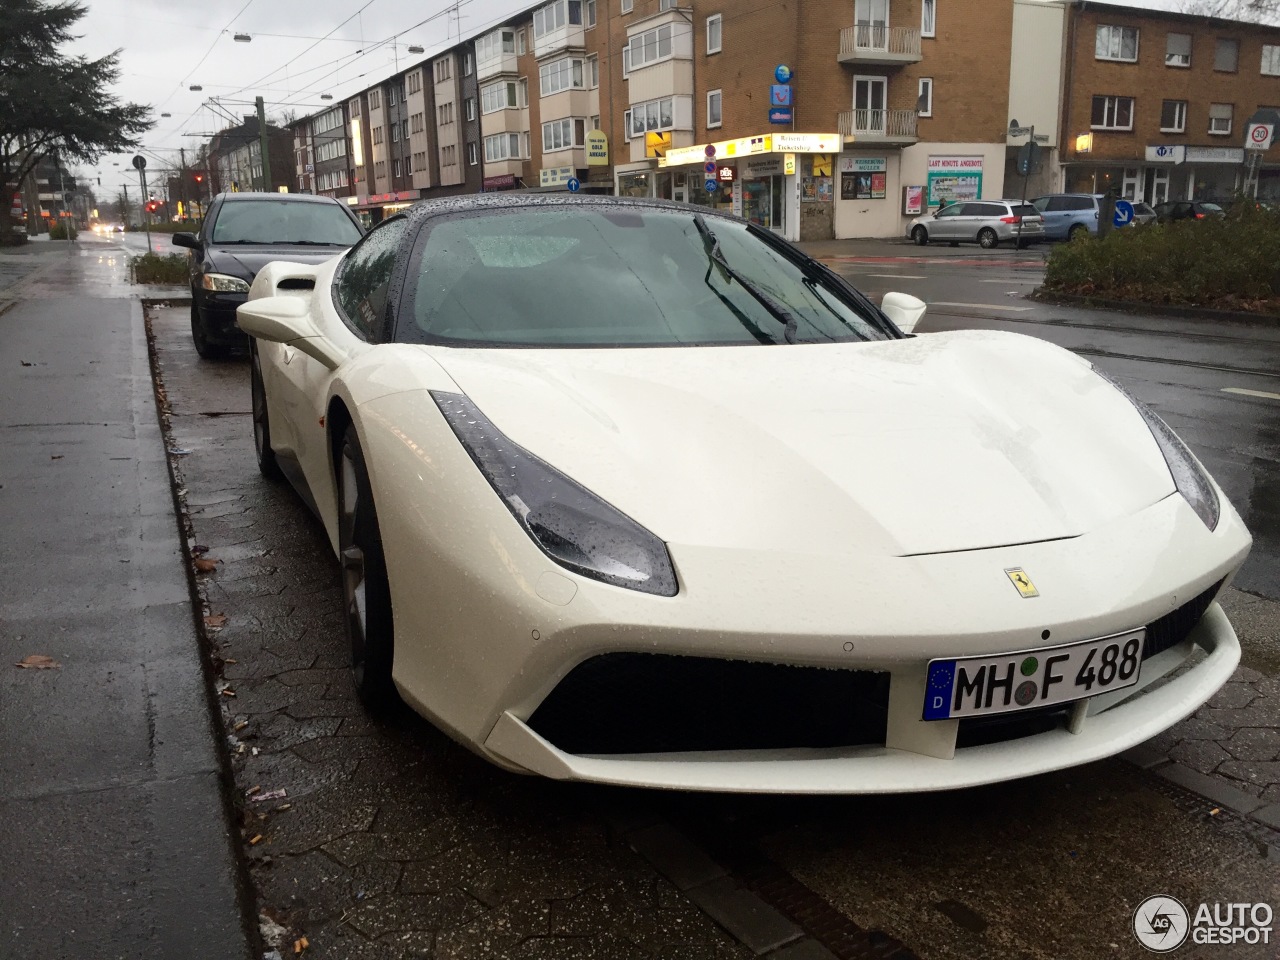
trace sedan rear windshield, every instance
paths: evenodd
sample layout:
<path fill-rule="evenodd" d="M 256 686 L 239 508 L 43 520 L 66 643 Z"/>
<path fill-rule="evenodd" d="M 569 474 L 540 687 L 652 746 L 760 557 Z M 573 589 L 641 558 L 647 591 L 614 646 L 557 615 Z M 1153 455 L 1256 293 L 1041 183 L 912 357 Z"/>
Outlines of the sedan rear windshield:
<path fill-rule="evenodd" d="M 786 255 L 761 230 L 736 221 L 675 210 L 604 205 L 493 210 L 433 220 L 416 264 L 412 324 L 401 317 L 399 339 L 493 346 L 658 346 L 876 340 L 893 337 L 873 310 L 828 278 L 816 264 Z"/>
<path fill-rule="evenodd" d="M 230 202 L 224 203 L 213 226 L 212 243 L 306 244 L 350 246 L 360 240 L 360 231 L 349 215 L 336 204 L 263 199 Z"/>
<path fill-rule="evenodd" d="M 1032 217 L 1039 217 L 1041 211 L 1031 204 L 1018 204 L 1012 205 L 1012 214 L 1015 216 Z"/>

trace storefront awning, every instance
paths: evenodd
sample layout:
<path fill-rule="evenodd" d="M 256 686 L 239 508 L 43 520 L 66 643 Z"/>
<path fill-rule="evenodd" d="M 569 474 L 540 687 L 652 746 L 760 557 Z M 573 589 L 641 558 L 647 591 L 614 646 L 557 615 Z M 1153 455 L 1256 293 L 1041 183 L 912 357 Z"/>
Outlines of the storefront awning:
<path fill-rule="evenodd" d="M 718 160 L 731 160 L 739 157 L 773 153 L 840 154 L 843 145 L 841 136 L 837 133 L 809 133 L 776 132 L 687 147 L 669 147 L 665 157 L 659 159 L 659 168 L 705 163 L 709 156 L 713 156 Z M 714 153 L 708 153 L 708 147 L 714 147 Z"/>

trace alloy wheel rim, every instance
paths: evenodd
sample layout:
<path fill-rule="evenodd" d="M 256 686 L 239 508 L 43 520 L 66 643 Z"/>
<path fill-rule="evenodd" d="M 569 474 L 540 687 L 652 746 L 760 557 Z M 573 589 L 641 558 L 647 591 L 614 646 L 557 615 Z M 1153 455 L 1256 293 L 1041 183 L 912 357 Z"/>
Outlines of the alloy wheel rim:
<path fill-rule="evenodd" d="M 352 645 L 352 664 L 358 678 L 363 669 L 367 626 L 367 590 L 364 553 L 354 541 L 355 523 L 359 507 L 359 499 L 355 466 L 349 451 L 344 450 L 342 457 L 341 515 L 342 550 L 341 554 L 344 590 L 344 603 Z"/>
<path fill-rule="evenodd" d="M 266 415 L 265 392 L 262 382 L 260 361 L 255 350 L 252 360 L 252 411 L 255 448 L 260 460 L 265 451 L 265 421 Z"/>

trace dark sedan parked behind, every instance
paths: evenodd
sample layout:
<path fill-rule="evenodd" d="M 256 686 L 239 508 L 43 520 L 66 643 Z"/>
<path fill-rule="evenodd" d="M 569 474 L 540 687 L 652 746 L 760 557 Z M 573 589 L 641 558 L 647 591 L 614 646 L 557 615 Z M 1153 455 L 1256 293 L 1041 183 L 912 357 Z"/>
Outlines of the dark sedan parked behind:
<path fill-rule="evenodd" d="M 1224 216 L 1225 212 L 1221 206 L 1215 203 L 1195 201 L 1170 201 L 1158 204 L 1154 208 L 1160 222 L 1170 222 L 1191 219 L 1201 220 L 1207 217 L 1219 217 Z"/>
<path fill-rule="evenodd" d="M 359 221 L 345 205 L 331 198 L 310 195 L 267 193 L 227 193 L 215 198 L 199 234 L 177 233 L 172 238 L 173 245 L 192 249 L 190 276 L 192 294 L 191 321 L 193 343 L 201 359 L 224 357 L 230 348 L 247 345 L 247 339 L 235 325 L 237 307 L 246 301 L 254 277 L 264 264 L 276 260 L 315 264 L 328 260 L 356 243 L 364 233 Z"/>

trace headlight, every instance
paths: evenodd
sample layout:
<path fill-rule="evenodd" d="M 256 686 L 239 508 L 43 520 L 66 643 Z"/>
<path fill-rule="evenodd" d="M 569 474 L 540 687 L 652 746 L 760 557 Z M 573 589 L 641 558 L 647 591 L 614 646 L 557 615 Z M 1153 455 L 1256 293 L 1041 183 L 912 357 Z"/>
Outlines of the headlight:
<path fill-rule="evenodd" d="M 1178 491 L 1211 531 L 1215 530 L 1220 518 L 1221 506 L 1212 482 L 1185 444 L 1158 415 L 1116 380 L 1094 366 L 1094 371 L 1128 398 L 1142 416 L 1156 441 L 1167 464 Z"/>
<path fill-rule="evenodd" d="M 206 290 L 220 292 L 247 293 L 250 289 L 249 283 L 237 277 L 214 273 L 205 273 L 202 278 L 202 287 Z"/>
<path fill-rule="evenodd" d="M 504 436 L 467 397 L 460 394 L 432 391 L 433 398 L 472 459 L 527 533 L 552 560 L 580 574 L 610 584 L 660 596 L 675 596 L 679 586 L 664 542 L 605 501 Z"/>

